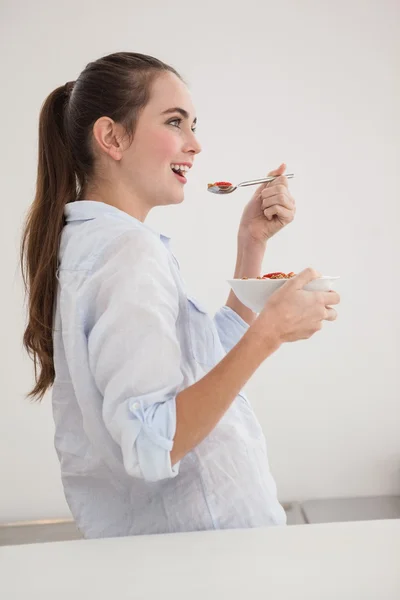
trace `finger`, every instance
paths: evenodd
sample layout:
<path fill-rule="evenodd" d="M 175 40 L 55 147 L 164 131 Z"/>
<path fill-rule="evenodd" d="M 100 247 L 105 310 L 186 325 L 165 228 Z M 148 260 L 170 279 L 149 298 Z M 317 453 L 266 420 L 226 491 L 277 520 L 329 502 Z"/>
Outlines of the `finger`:
<path fill-rule="evenodd" d="M 307 284 L 316 279 L 320 278 L 322 275 L 317 271 L 309 267 L 304 270 L 294 277 L 289 280 L 288 283 L 289 284 L 297 289 L 301 289 Z"/>
<path fill-rule="evenodd" d="M 282 185 L 286 187 L 287 189 L 289 186 L 289 181 L 287 177 L 283 175 L 278 175 L 273 181 L 269 182 L 268 183 L 268 187 L 271 188 L 275 187 L 275 185 Z"/>
<path fill-rule="evenodd" d="M 287 208 L 281 205 L 276 204 L 268 208 L 263 211 L 265 216 L 267 220 L 271 220 L 275 216 L 279 216 L 280 220 L 286 223 L 290 223 L 294 218 L 294 210 L 291 208 Z"/>
<path fill-rule="evenodd" d="M 264 198 L 278 194 L 283 194 L 288 196 L 292 196 L 289 192 L 287 187 L 282 184 L 277 184 L 274 182 L 270 186 L 265 188 L 261 190 L 261 197 Z"/>
<path fill-rule="evenodd" d="M 337 319 L 337 313 L 335 309 L 328 307 L 326 309 L 326 313 L 324 319 L 324 320 L 329 321 L 333 321 Z"/>
<path fill-rule="evenodd" d="M 322 294 L 322 298 L 321 298 L 325 306 L 327 306 L 336 305 L 340 303 L 340 296 L 337 292 L 333 291 L 328 291 L 330 292 L 323 292 Z"/>
<path fill-rule="evenodd" d="M 283 163 L 279 166 L 279 168 L 272 171 L 268 173 L 268 176 L 278 176 L 283 174 L 286 169 L 286 165 L 287 164 Z"/>
<path fill-rule="evenodd" d="M 262 211 L 274 205 L 280 205 L 285 207 L 289 209 L 294 209 L 295 205 L 294 201 L 290 194 L 277 193 L 266 197 L 263 196 L 262 207 Z"/>

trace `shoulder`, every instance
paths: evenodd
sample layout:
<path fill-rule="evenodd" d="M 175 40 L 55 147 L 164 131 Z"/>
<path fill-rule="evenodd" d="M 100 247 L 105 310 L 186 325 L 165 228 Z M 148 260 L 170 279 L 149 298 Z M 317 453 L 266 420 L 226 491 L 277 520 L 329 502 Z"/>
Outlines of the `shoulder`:
<path fill-rule="evenodd" d="M 128 258 L 130 257 L 138 259 L 142 256 L 154 256 L 161 260 L 166 259 L 166 250 L 158 235 L 145 227 L 133 226 L 123 222 L 114 221 L 104 218 L 100 218 L 77 225 L 72 224 L 66 226 L 62 233 L 59 256 L 61 269 L 92 271 L 114 257 Z"/>

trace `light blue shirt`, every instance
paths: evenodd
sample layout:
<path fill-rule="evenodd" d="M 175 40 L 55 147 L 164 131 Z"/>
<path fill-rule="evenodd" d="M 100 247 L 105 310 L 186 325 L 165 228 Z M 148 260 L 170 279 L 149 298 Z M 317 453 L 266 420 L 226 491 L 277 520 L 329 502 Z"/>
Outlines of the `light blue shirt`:
<path fill-rule="evenodd" d="M 265 440 L 261 427 L 245 394 L 240 393 L 211 433 L 173 467 L 170 458 L 176 427 L 176 395 L 204 376 L 231 350 L 249 327 L 230 307 L 222 306 L 212 319 L 198 300 L 188 294 L 177 261 L 169 247 L 169 239 L 117 208 L 95 201 L 78 201 L 65 206 L 66 223 L 61 236 L 54 334 L 55 379 L 52 398 L 55 427 L 55 445 L 59 457 L 66 500 L 79 528 L 86 538 L 279 525 L 287 523 L 285 513 L 277 499 L 275 484 L 269 470 Z"/>

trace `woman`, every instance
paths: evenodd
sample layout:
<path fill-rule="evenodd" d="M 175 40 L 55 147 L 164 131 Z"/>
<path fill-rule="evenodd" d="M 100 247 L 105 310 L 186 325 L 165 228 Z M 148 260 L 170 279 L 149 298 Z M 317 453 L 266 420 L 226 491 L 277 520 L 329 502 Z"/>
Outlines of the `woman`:
<path fill-rule="evenodd" d="M 88 64 L 76 81 L 56 89 L 45 101 L 40 115 L 37 189 L 23 236 L 21 257 L 29 293 L 29 320 L 23 341 L 35 361 L 36 384 L 29 396 L 41 398 L 51 385 L 55 427 L 55 440 L 66 498 L 77 524 L 85 538 L 285 524 L 285 514 L 276 497 L 276 486 L 270 475 L 263 432 L 242 388 L 261 363 L 283 343 L 308 337 L 321 328 L 322 320 L 333 320 L 337 314 L 330 306 L 340 301 L 336 293 L 316 294 L 301 289 L 319 274 L 309 269 L 292 279 L 273 296 L 258 317 L 240 303 L 232 293 L 213 319 L 187 291 L 167 238 L 144 224 L 152 207 L 183 202 L 185 176 L 201 149 L 195 134 L 195 112 L 188 89 L 176 71 L 155 58 L 133 53 L 117 53 Z M 246 207 L 239 226 L 236 277 L 258 277 L 267 240 L 293 218 L 295 209 L 281 165 L 273 184 L 261 186 Z"/>

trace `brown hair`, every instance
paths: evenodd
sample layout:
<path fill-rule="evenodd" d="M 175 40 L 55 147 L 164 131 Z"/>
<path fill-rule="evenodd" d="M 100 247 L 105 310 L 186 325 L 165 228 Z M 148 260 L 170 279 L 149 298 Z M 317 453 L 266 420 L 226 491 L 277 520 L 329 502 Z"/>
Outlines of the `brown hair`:
<path fill-rule="evenodd" d="M 46 391 L 54 382 L 55 374 L 53 356 L 53 323 L 57 284 L 58 255 L 61 233 L 64 226 L 64 207 L 69 202 L 80 200 L 86 184 L 94 172 L 94 156 L 91 144 L 93 124 L 102 116 L 106 116 L 123 125 L 130 140 L 133 138 L 139 114 L 149 101 L 152 82 L 162 72 L 171 72 L 181 79 L 180 75 L 170 66 L 153 57 L 136 53 L 121 52 L 109 55 L 88 64 L 75 82 L 70 82 L 54 90 L 46 99 L 41 109 L 39 121 L 38 162 L 36 194 L 27 216 L 22 236 L 20 260 L 25 292 L 28 296 L 28 322 L 23 338 L 23 345 L 34 362 L 35 386 L 27 396 L 41 401 Z"/>

